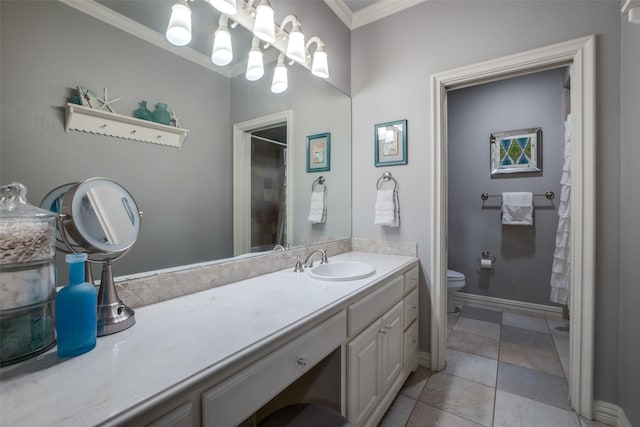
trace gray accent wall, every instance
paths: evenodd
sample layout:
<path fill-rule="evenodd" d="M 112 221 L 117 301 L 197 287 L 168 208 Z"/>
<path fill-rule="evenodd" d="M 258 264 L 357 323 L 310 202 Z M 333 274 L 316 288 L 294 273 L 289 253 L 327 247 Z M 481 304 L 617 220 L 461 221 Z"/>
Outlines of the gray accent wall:
<path fill-rule="evenodd" d="M 637 80 L 640 75 L 640 25 L 629 23 L 625 14 L 622 25 L 621 70 L 621 133 L 620 137 L 621 151 L 621 212 L 620 221 L 621 225 L 620 296 L 620 345 L 619 349 L 620 369 L 620 404 L 632 426 L 640 426 L 640 352 L 640 272 L 638 268 L 638 261 L 640 257 L 640 191 L 638 187 L 640 180 L 640 116 L 640 85 Z"/>
<path fill-rule="evenodd" d="M 540 304 L 550 305 L 550 279 L 558 218 L 557 213 L 563 157 L 563 90 L 566 68 L 547 71 L 452 91 L 448 95 L 448 267 L 465 274 L 466 286 L 462 292 Z M 490 175 L 490 155 L 489 138 L 492 132 L 515 130 L 536 127 L 542 128 L 541 152 L 542 156 L 542 172 L 530 174 L 512 174 Z M 481 193 L 500 195 L 505 191 L 525 191 L 540 195 L 552 190 L 558 197 L 551 202 L 544 197 L 534 197 L 534 226 L 501 225 L 501 197 L 493 197 L 484 202 L 480 198 Z M 480 268 L 481 252 L 490 251 L 495 257 L 493 270 Z"/>
<path fill-rule="evenodd" d="M 592 34 L 597 34 L 597 123 L 596 171 L 597 211 L 597 231 L 595 368 L 595 399 L 618 403 L 618 350 L 620 261 L 620 113 L 620 2 L 596 1 L 583 2 L 559 1 L 429 1 L 352 31 L 353 170 L 353 237 L 400 241 L 417 241 L 421 267 L 420 284 L 420 349 L 429 352 L 430 261 L 432 173 L 427 167 L 431 154 L 431 75 L 458 67 Z M 374 167 L 373 124 L 399 119 L 408 119 L 408 165 L 379 168 Z M 375 182 L 386 169 L 399 181 L 401 227 L 388 229 L 374 225 Z"/>

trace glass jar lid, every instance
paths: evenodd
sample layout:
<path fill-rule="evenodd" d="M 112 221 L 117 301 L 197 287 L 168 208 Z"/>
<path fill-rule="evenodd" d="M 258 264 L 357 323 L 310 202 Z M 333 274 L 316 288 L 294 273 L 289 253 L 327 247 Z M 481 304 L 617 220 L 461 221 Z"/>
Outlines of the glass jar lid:
<path fill-rule="evenodd" d="M 55 213 L 42 209 L 36 207 L 28 203 L 26 199 L 27 189 L 23 184 L 15 182 L 8 185 L 0 186 L 0 216 L 2 220 L 9 219 L 20 219 L 38 221 L 48 221 L 55 218 Z"/>

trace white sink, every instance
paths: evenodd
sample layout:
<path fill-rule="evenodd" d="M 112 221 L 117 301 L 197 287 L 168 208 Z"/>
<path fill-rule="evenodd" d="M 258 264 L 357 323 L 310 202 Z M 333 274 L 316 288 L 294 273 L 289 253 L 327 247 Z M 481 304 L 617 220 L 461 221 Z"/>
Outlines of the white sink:
<path fill-rule="evenodd" d="M 309 276 L 315 279 L 330 281 L 345 281 L 361 279 L 372 276 L 375 272 L 375 268 L 369 264 L 363 262 L 353 261 L 339 261 L 337 262 L 331 262 L 324 264 L 319 264 L 309 270 L 308 271 Z"/>

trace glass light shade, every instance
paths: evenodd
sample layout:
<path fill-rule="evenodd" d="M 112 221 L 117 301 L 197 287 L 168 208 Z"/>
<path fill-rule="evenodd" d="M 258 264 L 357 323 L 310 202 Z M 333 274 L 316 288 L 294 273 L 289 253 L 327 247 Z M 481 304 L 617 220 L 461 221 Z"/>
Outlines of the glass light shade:
<path fill-rule="evenodd" d="M 271 43 L 275 42 L 275 34 L 274 11 L 269 5 L 263 2 L 257 8 L 256 19 L 254 25 L 253 34 L 257 37 L 266 42 Z"/>
<path fill-rule="evenodd" d="M 230 15 L 235 15 L 237 12 L 236 4 L 236 0 L 205 0 L 210 4 L 219 11 L 225 14 Z"/>
<path fill-rule="evenodd" d="M 245 76 L 247 80 L 251 81 L 255 81 L 260 79 L 264 74 L 263 56 L 262 52 L 258 49 L 259 50 L 251 50 L 249 53 L 247 67 Z"/>
<path fill-rule="evenodd" d="M 211 58 L 213 63 L 219 66 L 223 66 L 227 65 L 231 62 L 233 58 L 233 54 L 231 41 L 231 37 L 229 31 L 225 28 L 219 28 L 215 33 L 213 49 Z"/>
<path fill-rule="evenodd" d="M 186 46 L 191 40 L 191 9 L 184 3 L 177 3 L 172 6 L 172 11 L 167 30 L 166 35 L 167 40 L 171 43 L 178 46 Z"/>
<path fill-rule="evenodd" d="M 312 74 L 322 78 L 328 78 L 329 74 L 327 56 L 326 52 L 319 49 L 315 51 L 313 56 L 312 67 Z"/>
<path fill-rule="evenodd" d="M 296 25 L 289 35 L 289 40 L 287 46 L 286 56 L 291 59 L 297 62 L 302 63 L 306 63 L 306 54 L 305 50 L 304 35 Z"/>
<path fill-rule="evenodd" d="M 271 92 L 276 93 L 280 93 L 285 91 L 288 87 L 288 73 L 287 69 L 285 65 L 278 65 L 275 69 L 272 82 L 271 88 Z"/>

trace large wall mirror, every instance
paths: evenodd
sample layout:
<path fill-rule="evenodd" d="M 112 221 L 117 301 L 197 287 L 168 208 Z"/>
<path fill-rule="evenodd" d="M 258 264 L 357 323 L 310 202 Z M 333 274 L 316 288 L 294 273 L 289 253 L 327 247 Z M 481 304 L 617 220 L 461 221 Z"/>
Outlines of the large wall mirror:
<path fill-rule="evenodd" d="M 290 115 L 287 162 L 289 212 L 287 241 L 294 246 L 346 238 L 351 236 L 351 105 L 350 97 L 297 64 L 289 67 L 289 89 L 278 95 L 269 91 L 275 62 L 265 63 L 265 77 L 254 83 L 244 78 L 244 59 L 252 41 L 249 33 L 240 26 L 231 30 L 239 62 L 217 73 L 215 67 L 197 63 L 150 43 L 59 1 L 1 2 L 1 111 L 0 182 L 20 181 L 28 187 L 30 203 L 38 204 L 53 187 L 94 177 L 107 177 L 120 183 L 133 195 L 144 214 L 139 239 L 130 254 L 117 263 L 117 276 L 233 257 L 234 253 L 233 223 L 235 215 L 233 205 L 234 124 L 287 111 Z M 181 149 L 74 131 L 65 134 L 63 106 L 75 85 L 83 85 L 102 95 L 106 86 L 109 98 L 123 97 L 113 105 L 117 113 L 130 116 L 143 99 L 151 108 L 158 102 L 166 103 L 179 116 L 181 125 L 190 131 Z M 94 3 L 143 22 L 148 31 L 158 24 L 164 33 L 172 2 L 119 0 Z M 307 174 L 305 159 L 306 136 L 331 132 L 331 171 Z M 323 174 L 327 187 L 327 223 L 312 225 L 308 220 L 312 182 Z M 210 38 L 218 21 L 217 13 L 204 1 L 193 1 L 193 33 L 201 32 Z M 193 53 L 205 57 L 202 52 L 211 50 L 210 46 L 192 46 Z M 271 139 L 263 128 L 254 130 L 261 139 Z M 160 43 L 165 37 L 156 31 Z"/>

